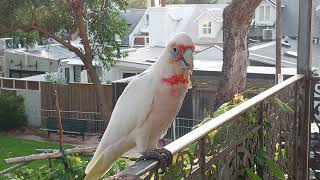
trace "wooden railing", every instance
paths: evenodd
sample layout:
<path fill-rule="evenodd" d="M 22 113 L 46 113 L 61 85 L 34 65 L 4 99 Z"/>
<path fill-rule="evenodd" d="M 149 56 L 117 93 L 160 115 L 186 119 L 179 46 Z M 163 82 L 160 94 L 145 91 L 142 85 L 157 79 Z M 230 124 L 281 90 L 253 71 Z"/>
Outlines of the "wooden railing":
<path fill-rule="evenodd" d="M 166 146 L 165 149 L 169 150 L 174 156 L 173 161 L 173 165 L 169 166 L 164 174 L 158 174 L 158 161 L 152 160 L 138 161 L 132 166 L 117 174 L 115 177 L 126 175 L 139 176 L 144 179 L 249 179 L 246 170 L 250 169 L 263 179 L 275 179 L 274 174 L 271 170 L 257 162 L 257 157 L 260 150 L 266 151 L 269 158 L 277 164 L 285 173 L 286 178 L 291 179 L 297 179 L 303 171 L 308 170 L 300 166 L 301 156 L 297 153 L 302 149 L 300 140 L 301 134 L 300 130 L 303 120 L 299 114 L 304 114 L 303 109 L 305 81 L 304 75 L 296 75 L 281 83 L 244 102 L 225 113 L 213 119 Z"/>

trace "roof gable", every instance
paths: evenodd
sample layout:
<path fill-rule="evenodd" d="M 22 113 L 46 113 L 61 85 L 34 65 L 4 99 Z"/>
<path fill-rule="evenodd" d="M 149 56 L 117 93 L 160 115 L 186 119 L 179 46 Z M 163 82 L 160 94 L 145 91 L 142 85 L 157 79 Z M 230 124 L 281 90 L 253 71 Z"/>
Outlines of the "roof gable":
<path fill-rule="evenodd" d="M 222 13 L 223 15 L 223 9 L 219 8 L 210 8 L 212 9 L 207 9 L 197 17 L 194 21 L 195 22 L 199 20 L 202 16 L 206 14 L 213 18 L 214 20 L 218 22 L 222 22 L 223 20 Z"/>

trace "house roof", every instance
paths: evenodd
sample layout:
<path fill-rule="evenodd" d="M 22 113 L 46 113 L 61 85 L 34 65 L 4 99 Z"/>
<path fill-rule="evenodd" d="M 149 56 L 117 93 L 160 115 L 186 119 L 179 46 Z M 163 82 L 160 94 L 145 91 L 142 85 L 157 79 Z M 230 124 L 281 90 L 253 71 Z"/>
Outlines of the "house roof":
<path fill-rule="evenodd" d="M 129 36 L 133 31 L 139 22 L 140 20 L 143 16 L 146 10 L 144 9 L 128 9 L 128 10 L 121 12 L 121 16 L 126 20 L 128 24 L 128 28 L 127 32 L 125 36 L 122 40 L 122 45 L 128 46 L 129 44 Z"/>
<path fill-rule="evenodd" d="M 265 43 L 253 46 L 249 48 L 250 54 L 250 60 L 265 63 L 272 65 L 275 65 L 276 57 L 276 45 L 275 40 L 271 42 Z M 291 67 L 296 68 L 297 66 L 297 48 L 298 50 L 297 40 L 295 39 L 288 38 L 287 40 L 290 47 L 288 46 L 282 46 L 281 50 L 282 54 L 281 58 L 282 64 L 282 66 L 287 67 Z M 312 53 L 313 59 L 312 66 L 315 67 L 319 67 L 320 65 L 320 44 L 313 44 L 312 49 L 313 47 L 313 51 Z"/>
<path fill-rule="evenodd" d="M 199 40 L 198 31 L 198 25 L 196 19 L 202 16 L 202 14 L 207 13 L 214 19 L 218 22 L 222 22 L 222 16 L 223 10 L 228 4 L 175 4 L 173 5 L 167 5 L 164 7 L 151 7 L 146 10 L 145 15 L 149 15 L 150 20 L 149 25 L 146 21 L 146 18 L 142 18 L 135 30 L 133 31 L 132 35 L 139 36 L 143 32 L 148 32 L 150 37 L 150 46 L 159 45 L 164 46 L 171 37 L 177 33 L 181 32 L 185 32 L 191 36 L 195 40 Z M 210 39 L 201 39 L 201 43 L 195 41 L 196 44 L 210 44 L 222 42 L 222 36 L 218 41 L 214 41 Z M 221 25 L 215 27 L 221 31 Z M 165 27 L 158 25 L 162 23 Z"/>
<path fill-rule="evenodd" d="M 247 73 L 250 74 L 265 74 L 274 75 L 275 73 L 275 68 L 273 67 L 255 66 L 248 66 L 247 69 Z M 210 66 L 198 69 L 195 69 L 195 71 L 205 71 L 212 72 L 216 71 L 217 72 L 221 72 L 222 70 L 222 65 L 219 66 L 211 67 Z M 282 68 L 282 74 L 285 75 L 295 75 L 297 72 L 296 68 Z"/>
<path fill-rule="evenodd" d="M 47 47 L 49 46 L 40 46 L 32 49 L 28 51 L 25 50 L 25 48 L 13 49 L 7 49 L 6 52 L 10 53 L 23 54 L 28 56 L 37 57 L 45 59 L 56 60 L 58 61 L 63 59 L 75 57 L 76 55 L 72 52 L 71 52 L 60 44 L 51 44 L 49 48 Z"/>
<path fill-rule="evenodd" d="M 41 75 L 36 75 L 23 78 L 19 78 L 22 80 L 33 81 L 47 81 L 46 78 L 46 76 L 49 74 L 39 74 Z M 58 75 L 58 72 L 55 72 L 51 74 Z"/>
<path fill-rule="evenodd" d="M 223 12 L 225 5 L 224 7 L 216 8 L 209 8 L 207 9 L 197 17 L 194 21 L 194 22 L 199 20 L 199 18 L 200 18 L 205 14 L 207 13 L 209 15 L 217 21 L 220 22 L 224 21 L 223 20 Z"/>
<path fill-rule="evenodd" d="M 158 60 L 158 59 L 162 53 L 165 47 L 155 46 L 156 47 L 151 47 L 139 48 L 135 50 L 130 50 L 125 58 L 117 60 L 119 62 L 125 62 L 138 64 L 149 65 L 153 64 L 154 62 Z M 199 53 L 199 56 L 196 55 L 195 58 L 199 57 L 200 58 L 200 54 L 203 54 L 206 52 L 203 52 L 208 47 L 200 46 L 196 46 L 196 52 L 201 52 L 203 53 Z M 202 56 L 201 55 L 202 59 L 206 59 L 202 57 L 204 56 Z"/>

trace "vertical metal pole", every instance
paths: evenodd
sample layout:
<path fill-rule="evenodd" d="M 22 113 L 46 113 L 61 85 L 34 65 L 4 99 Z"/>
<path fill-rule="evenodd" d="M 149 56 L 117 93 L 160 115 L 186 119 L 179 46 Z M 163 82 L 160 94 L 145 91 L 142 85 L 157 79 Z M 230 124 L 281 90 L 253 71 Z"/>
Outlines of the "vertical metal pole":
<path fill-rule="evenodd" d="M 173 134 L 173 140 L 174 142 L 177 138 L 176 137 L 176 122 L 177 118 L 178 120 L 179 123 L 179 118 L 180 117 L 176 118 L 173 122 L 172 126 Z"/>
<path fill-rule="evenodd" d="M 276 84 L 280 83 L 282 81 L 281 77 L 281 41 L 282 37 L 281 26 L 281 0 L 277 0 L 276 3 L 276 75 L 275 80 Z"/>
<path fill-rule="evenodd" d="M 263 116 L 264 104 L 263 102 L 259 105 L 258 109 L 257 114 L 259 126 L 261 126 L 258 132 L 258 145 L 259 149 L 265 148 L 264 147 L 264 121 L 262 120 L 264 120 Z M 263 178 L 264 172 L 264 166 L 258 165 L 257 172 L 259 176 Z"/>
<path fill-rule="evenodd" d="M 312 32 L 313 3 L 313 0 L 299 0 L 299 26 L 298 49 L 298 53 L 297 70 L 298 74 L 305 74 L 305 79 L 299 86 L 299 92 L 302 97 L 297 100 L 301 102 L 302 107 L 298 113 L 298 120 L 297 155 L 297 179 L 308 179 L 309 169 L 308 163 L 309 157 L 309 143 L 310 121 L 310 80 L 311 70 L 312 48 L 312 41 L 313 37 Z"/>

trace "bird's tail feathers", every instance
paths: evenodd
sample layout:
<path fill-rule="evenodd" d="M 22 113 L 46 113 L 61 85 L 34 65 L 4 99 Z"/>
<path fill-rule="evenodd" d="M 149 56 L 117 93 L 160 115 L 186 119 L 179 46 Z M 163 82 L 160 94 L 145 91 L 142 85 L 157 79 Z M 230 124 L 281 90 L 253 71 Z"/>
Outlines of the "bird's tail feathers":
<path fill-rule="evenodd" d="M 109 170 L 112 166 L 114 161 L 116 160 L 129 150 L 134 147 L 134 144 L 135 143 L 121 140 L 116 143 L 112 144 L 111 144 L 104 149 L 100 150 L 102 152 L 96 152 L 98 153 L 94 155 L 97 156 L 93 158 L 87 166 L 85 172 L 87 174 L 84 180 L 97 180 L 104 176 Z"/>

